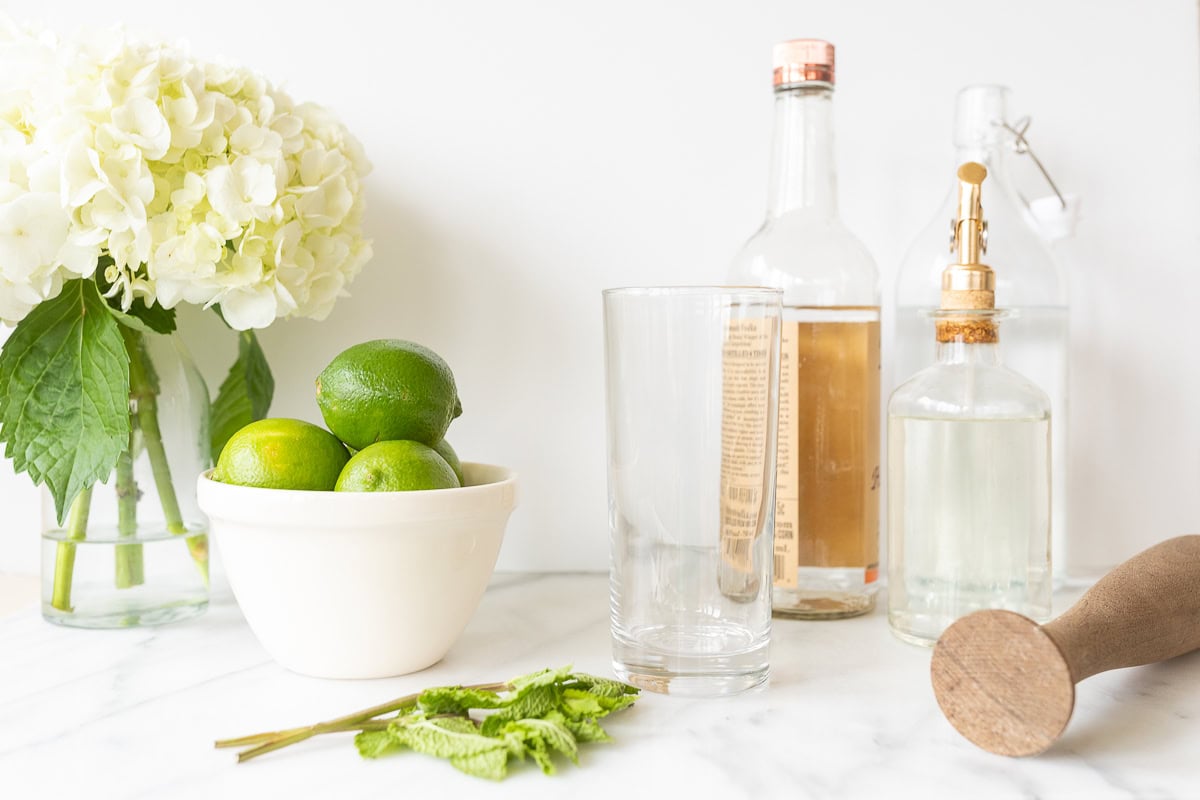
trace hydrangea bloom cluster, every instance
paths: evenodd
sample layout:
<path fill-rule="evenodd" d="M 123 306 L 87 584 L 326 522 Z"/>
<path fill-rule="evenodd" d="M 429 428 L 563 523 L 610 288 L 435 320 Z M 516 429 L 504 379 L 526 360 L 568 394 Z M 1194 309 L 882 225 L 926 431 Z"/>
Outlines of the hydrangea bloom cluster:
<path fill-rule="evenodd" d="M 370 168 L 357 141 L 329 112 L 312 104 L 295 104 L 289 96 L 249 70 L 198 61 L 178 47 L 137 40 L 116 29 L 62 42 L 0 22 L 0 320 L 18 322 L 38 303 L 57 294 L 67 279 L 92 276 L 99 266 L 109 293 L 127 309 L 136 297 L 171 308 L 182 302 L 220 307 L 227 322 L 236 329 L 261 328 L 284 316 L 323 319 L 372 252 L 361 231 L 363 204 L 360 181 Z"/>

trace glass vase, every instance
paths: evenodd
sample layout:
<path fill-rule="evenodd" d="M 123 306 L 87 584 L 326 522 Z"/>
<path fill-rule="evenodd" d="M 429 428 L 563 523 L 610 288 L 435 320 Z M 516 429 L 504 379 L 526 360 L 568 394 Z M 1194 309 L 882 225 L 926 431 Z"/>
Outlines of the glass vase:
<path fill-rule="evenodd" d="M 209 397 L 204 381 L 178 335 L 145 333 L 122 328 L 130 361 L 130 442 L 109 478 L 80 493 L 71 505 L 63 525 L 58 525 L 49 493 L 43 491 L 42 608 L 44 618 L 61 625 L 89 628 L 114 628 L 162 624 L 198 615 L 208 606 L 208 564 L 207 521 L 198 509 L 195 494 L 198 475 L 210 466 Z"/>

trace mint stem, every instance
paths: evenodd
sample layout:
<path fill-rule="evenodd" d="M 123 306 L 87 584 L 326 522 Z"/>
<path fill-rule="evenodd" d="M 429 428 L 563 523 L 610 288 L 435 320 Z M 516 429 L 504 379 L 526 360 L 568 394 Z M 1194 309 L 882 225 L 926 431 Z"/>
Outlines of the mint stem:
<path fill-rule="evenodd" d="M 68 613 L 72 611 L 71 599 L 76 549 L 76 542 L 85 539 L 90 511 L 93 487 L 88 487 L 80 492 L 72 503 L 68 519 L 67 540 L 57 543 L 51 604 L 53 608 Z"/>
<path fill-rule="evenodd" d="M 258 745 L 238 754 L 239 763 L 305 740 L 318 734 L 368 729 L 363 727 L 366 723 L 382 722 L 385 728 L 392 720 L 375 720 L 375 718 L 389 713 L 407 710 L 413 708 L 422 691 L 332 720 L 300 728 L 251 735 L 234 739 L 218 740 L 215 744 L 216 748 L 239 747 L 249 745 Z M 490 683 L 465 686 L 461 688 L 497 692 L 509 691 L 511 687 L 506 683 Z"/>
<path fill-rule="evenodd" d="M 133 470 L 133 453 L 135 433 L 135 428 L 131 426 L 129 445 L 126 451 L 119 456 L 116 468 L 116 491 L 118 502 L 118 539 L 135 539 L 137 532 L 137 511 L 138 489 Z M 135 544 L 117 544 L 115 556 L 115 582 L 118 589 L 130 588 L 144 583 L 144 556 L 141 543 Z"/>

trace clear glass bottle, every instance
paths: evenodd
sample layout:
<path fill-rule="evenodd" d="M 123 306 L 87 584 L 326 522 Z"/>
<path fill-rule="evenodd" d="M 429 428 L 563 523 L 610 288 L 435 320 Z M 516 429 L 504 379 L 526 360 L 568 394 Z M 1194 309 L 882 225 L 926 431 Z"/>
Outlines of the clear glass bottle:
<path fill-rule="evenodd" d="M 1008 120 L 1009 88 L 996 85 L 976 85 L 961 89 L 956 102 L 955 165 L 975 161 L 987 167 L 989 178 L 988 221 L 992 238 L 988 258 L 1004 267 L 996 276 L 997 289 L 1012 317 L 1004 323 L 1005 362 L 1049 393 L 1054 416 L 1053 530 L 1054 565 L 1062 577 L 1085 578 L 1086 567 L 1072 568 L 1067 515 L 1067 490 L 1068 336 L 1069 316 L 1067 280 L 1010 179 L 1009 161 L 1013 156 L 1014 136 L 1002 126 Z M 931 223 L 918 235 L 905 256 L 895 285 L 894 351 L 888 355 L 892 366 L 892 386 L 898 385 L 929 364 L 934 356 L 934 343 L 929 333 L 928 313 L 938 307 L 941 277 L 947 257 L 947 223 L 954 219 L 957 188 L 953 186 Z"/>
<path fill-rule="evenodd" d="M 998 277 L 978 260 L 986 244 L 979 188 L 987 172 L 980 164 L 967 163 L 959 171 L 962 200 L 955 230 L 959 259 L 943 272 L 940 310 L 931 312 L 936 321 L 935 362 L 895 390 L 888 405 L 888 457 L 889 625 L 896 636 L 911 643 L 932 645 L 947 626 L 963 615 L 982 609 L 1007 609 L 1041 621 L 1049 620 L 1052 583 L 1050 571 L 1051 479 L 1051 400 L 1036 384 L 1000 363 L 998 319 L 1004 314 L 993 309 Z"/>
<path fill-rule="evenodd" d="M 802 618 L 841 618 L 865 613 L 874 607 L 878 579 L 880 416 L 880 324 L 878 274 L 872 257 L 838 218 L 833 140 L 834 47 L 819 40 L 794 40 L 777 45 L 774 52 L 775 116 L 768 212 L 764 224 L 743 248 L 730 273 L 732 282 L 782 288 L 784 295 L 780 388 L 774 584 L 774 614 Z"/>

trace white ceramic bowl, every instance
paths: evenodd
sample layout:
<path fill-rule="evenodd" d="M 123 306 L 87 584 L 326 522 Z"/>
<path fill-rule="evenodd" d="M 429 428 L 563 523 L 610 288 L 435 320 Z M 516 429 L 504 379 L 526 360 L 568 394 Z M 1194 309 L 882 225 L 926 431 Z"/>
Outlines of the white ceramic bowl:
<path fill-rule="evenodd" d="M 247 622 L 268 653 L 283 666 L 298 673 L 324 678 L 379 678 L 423 670 L 442 658 L 461 634 L 476 609 L 493 571 L 507 522 L 517 500 L 515 473 L 503 467 L 464 463 L 464 488 L 414 492 L 346 493 L 262 489 L 230 485 L 210 480 L 208 472 L 198 480 L 199 507 L 206 513 L 230 583 Z"/>

